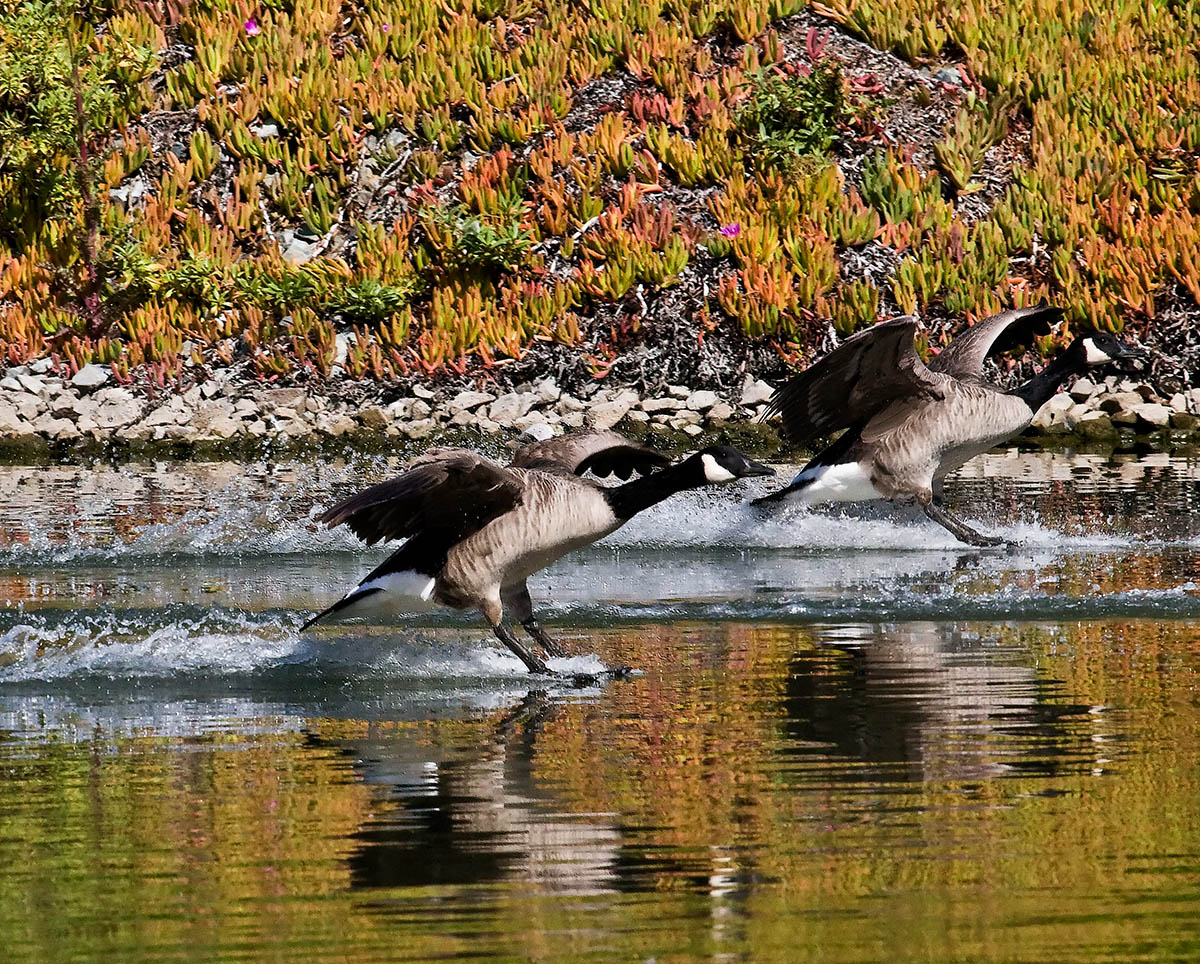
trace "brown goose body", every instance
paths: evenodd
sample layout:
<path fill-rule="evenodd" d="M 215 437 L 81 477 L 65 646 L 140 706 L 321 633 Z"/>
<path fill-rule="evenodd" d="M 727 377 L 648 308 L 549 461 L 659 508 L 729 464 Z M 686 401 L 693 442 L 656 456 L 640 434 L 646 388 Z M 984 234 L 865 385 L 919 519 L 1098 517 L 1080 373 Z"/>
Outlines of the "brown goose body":
<path fill-rule="evenodd" d="M 344 597 L 301 627 L 334 614 L 363 615 L 375 608 L 410 613 L 432 605 L 479 609 L 500 639 L 534 672 L 547 672 L 544 662 L 519 643 L 503 623 L 505 612 L 518 618 L 549 656 L 563 653 L 536 621 L 526 583 L 527 578 L 568 553 L 610 534 L 639 512 L 681 490 L 773 471 L 724 446 L 707 449 L 674 466 L 662 455 L 610 432 L 593 432 L 537 443 L 519 450 L 507 468 L 466 449 L 435 449 L 418 459 L 399 477 L 373 486 L 336 505 L 318 518 L 331 526 L 346 524 L 369 545 L 394 538 L 406 541 Z M 636 479 L 611 487 L 578 476 L 588 471 Z"/>
<path fill-rule="evenodd" d="M 767 413 L 780 412 L 786 436 L 800 444 L 843 429 L 842 435 L 806 464 L 788 487 L 757 501 L 762 504 L 791 498 L 809 503 L 879 499 L 916 500 L 930 517 L 968 543 L 989 544 L 1000 541 L 983 536 L 940 506 L 941 481 L 959 466 L 1027 428 L 1037 411 L 1067 379 L 1090 368 L 1143 354 L 1100 332 L 1078 338 L 1032 380 L 1009 393 L 983 380 L 983 362 L 991 355 L 1030 344 L 1035 335 L 1048 334 L 1052 323 L 1061 319 L 1062 310 L 1044 305 L 1002 313 L 980 322 L 954 340 L 927 367 L 915 351 L 916 322 L 909 317 L 881 323 L 846 340 L 843 345 L 785 384 L 772 399 Z"/>

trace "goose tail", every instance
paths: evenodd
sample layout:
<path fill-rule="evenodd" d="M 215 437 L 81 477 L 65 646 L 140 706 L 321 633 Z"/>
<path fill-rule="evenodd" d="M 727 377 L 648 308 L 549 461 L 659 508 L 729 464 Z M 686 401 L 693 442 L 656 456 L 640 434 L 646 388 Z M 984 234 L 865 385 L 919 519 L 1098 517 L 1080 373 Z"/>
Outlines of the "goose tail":
<path fill-rule="evenodd" d="M 360 588 L 344 597 L 329 607 L 310 618 L 300 627 L 299 632 L 303 632 L 321 620 L 344 610 L 360 602 L 365 598 L 384 591 L 381 587 Z"/>

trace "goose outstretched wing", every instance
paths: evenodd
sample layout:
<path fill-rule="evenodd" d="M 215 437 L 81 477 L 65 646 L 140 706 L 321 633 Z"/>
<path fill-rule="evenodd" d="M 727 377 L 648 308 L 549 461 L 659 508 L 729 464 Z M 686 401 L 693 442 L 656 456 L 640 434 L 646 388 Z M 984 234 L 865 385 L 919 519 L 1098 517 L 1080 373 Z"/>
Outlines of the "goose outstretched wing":
<path fill-rule="evenodd" d="M 1035 336 L 1050 334 L 1053 325 L 1062 319 L 1064 312 L 1063 308 L 1042 304 L 1036 306 L 1006 311 L 981 320 L 953 339 L 929 364 L 930 370 L 965 380 L 981 380 L 983 361 L 988 357 L 1030 347 Z"/>
<path fill-rule="evenodd" d="M 896 400 L 906 398 L 936 400 L 944 397 L 952 382 L 946 375 L 930 371 L 916 352 L 914 341 L 918 322 L 907 316 L 878 324 L 850 337 L 838 347 L 781 386 L 771 398 L 763 417 L 777 413 L 781 415 L 785 433 L 792 442 L 801 443 L 865 422 Z"/>
<path fill-rule="evenodd" d="M 326 510 L 317 519 L 331 527 L 344 523 L 368 545 L 387 540 L 408 538 L 421 533 L 437 532 L 447 544 L 453 544 L 479 530 L 490 521 L 522 503 L 524 482 L 519 475 L 467 450 L 444 449 L 427 453 L 396 478 L 374 485 Z"/>
<path fill-rule="evenodd" d="M 628 480 L 634 472 L 644 476 L 671 463 L 668 457 L 648 447 L 629 440 L 614 431 L 591 431 L 571 434 L 526 445 L 516 452 L 510 464 L 514 467 L 581 475 L 589 471 L 599 477 L 614 475 L 623 480 Z"/>

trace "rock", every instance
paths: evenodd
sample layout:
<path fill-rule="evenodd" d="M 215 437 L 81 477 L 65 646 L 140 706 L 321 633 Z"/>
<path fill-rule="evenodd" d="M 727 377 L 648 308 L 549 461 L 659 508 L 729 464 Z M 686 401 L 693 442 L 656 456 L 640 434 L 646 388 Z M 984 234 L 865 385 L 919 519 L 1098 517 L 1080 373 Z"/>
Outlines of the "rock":
<path fill-rule="evenodd" d="M 963 85 L 963 79 L 959 70 L 954 67 L 948 67 L 937 70 L 933 75 L 933 79 L 945 85 L 953 87 L 958 87 Z"/>
<path fill-rule="evenodd" d="M 716 393 L 709 390 L 699 390 L 689 394 L 685 401 L 685 407 L 690 410 L 704 412 L 706 412 L 715 406 L 720 400 Z"/>
<path fill-rule="evenodd" d="M 306 402 L 306 392 L 299 388 L 280 388 L 265 390 L 259 393 L 258 398 L 261 409 L 266 412 L 276 412 L 286 409 L 299 412 L 304 409 Z"/>
<path fill-rule="evenodd" d="M 1194 432 L 1200 424 L 1200 417 L 1186 412 L 1172 412 L 1170 419 L 1170 428 L 1181 431 Z"/>
<path fill-rule="evenodd" d="M 1134 407 L 1133 412 L 1140 424 L 1153 430 L 1164 428 L 1169 425 L 1172 412 L 1167 406 L 1154 403 L 1146 403 Z"/>
<path fill-rule="evenodd" d="M 660 397 L 642 400 L 638 407 L 643 411 L 652 414 L 677 411 L 683 407 L 684 403 L 677 398 L 667 397 Z"/>
<path fill-rule="evenodd" d="M 528 440 L 543 441 L 555 436 L 555 428 L 545 420 L 542 414 L 532 412 L 514 421 L 513 427 L 521 431 L 526 438 L 522 439 L 523 442 Z"/>
<path fill-rule="evenodd" d="M 1182 392 L 1176 392 L 1170 398 L 1167 405 L 1176 412 L 1187 412 L 1187 398 Z"/>
<path fill-rule="evenodd" d="M 725 421 L 732 417 L 733 413 L 733 409 L 730 405 L 723 401 L 719 401 L 707 411 L 707 416 L 710 421 Z"/>
<path fill-rule="evenodd" d="M 29 431 L 28 427 L 20 416 L 15 406 L 0 400 L 0 436 L 16 436 L 25 434 Z"/>
<path fill-rule="evenodd" d="M 102 430 L 120 428 L 132 425 L 140 419 L 142 412 L 142 405 L 132 397 L 126 398 L 115 397 L 105 401 L 93 410 L 90 416 L 96 427 Z M 92 400 L 97 398 L 93 395 Z"/>
<path fill-rule="evenodd" d="M 27 367 L 30 373 L 37 375 L 43 375 L 49 373 L 54 365 L 50 358 L 40 358 L 29 363 Z"/>
<path fill-rule="evenodd" d="M 1200 414 L 1200 389 L 1190 389 L 1185 394 L 1187 401 L 1187 410 L 1194 414 Z"/>
<path fill-rule="evenodd" d="M 180 411 L 169 404 L 159 407 L 148 414 L 140 423 L 142 427 L 149 428 L 179 424 Z"/>
<path fill-rule="evenodd" d="M 404 425 L 400 426 L 402 433 L 411 439 L 422 439 L 428 437 L 434 433 L 438 427 L 438 423 L 432 419 L 428 418 L 411 420 Z"/>
<path fill-rule="evenodd" d="M 743 383 L 740 404 L 745 408 L 767 402 L 774 393 L 774 389 L 766 382 L 747 374 Z"/>
<path fill-rule="evenodd" d="M 302 240 L 294 236 L 282 252 L 283 259 L 291 264 L 297 265 L 306 263 L 316 257 L 316 245 Z"/>
<path fill-rule="evenodd" d="M 1048 410 L 1060 413 L 1064 413 L 1074 408 L 1075 402 L 1070 394 L 1060 392 L 1051 397 L 1043 406 L 1043 410 Z"/>
<path fill-rule="evenodd" d="M 703 416 L 698 412 L 688 410 L 684 409 L 679 411 L 670 419 L 668 424 L 674 429 L 678 430 L 688 425 L 697 425 L 702 422 Z"/>
<path fill-rule="evenodd" d="M 502 426 L 511 425 L 514 419 L 526 414 L 533 406 L 535 398 L 532 394 L 511 392 L 497 398 L 490 406 L 487 413 L 489 418 Z"/>
<path fill-rule="evenodd" d="M 1092 380 L 1086 377 L 1081 377 L 1076 380 L 1069 391 L 1070 396 L 1077 402 L 1085 402 L 1101 389 Z"/>
<path fill-rule="evenodd" d="M 210 420 L 201 434 L 224 440 L 236 435 L 242 430 L 242 423 L 228 415 L 221 415 Z"/>
<path fill-rule="evenodd" d="M 642 423 L 646 423 L 650 421 L 651 416 L 639 409 L 631 409 L 625 417 L 634 422 Z"/>
<path fill-rule="evenodd" d="M 201 395 L 206 399 L 210 399 L 221 393 L 221 386 L 213 379 L 204 382 L 200 387 Z"/>
<path fill-rule="evenodd" d="M 703 433 L 703 428 L 698 424 L 686 424 L 681 430 L 686 434 L 693 437 L 697 436 Z"/>
<path fill-rule="evenodd" d="M 1110 439 L 1116 436 L 1117 432 L 1110 417 L 1106 413 L 1093 411 L 1085 414 L 1076 425 L 1076 431 L 1085 438 L 1096 439 Z"/>
<path fill-rule="evenodd" d="M 587 409 L 587 403 L 570 394 L 564 393 L 558 400 L 556 407 L 559 413 L 582 412 Z"/>
<path fill-rule="evenodd" d="M 427 400 L 431 400 L 435 397 L 435 393 L 421 385 L 413 385 L 412 390 L 414 396 L 421 399 Z"/>
<path fill-rule="evenodd" d="M 450 400 L 447 407 L 451 414 L 473 410 L 481 405 L 495 400 L 496 396 L 492 393 L 467 390 L 460 392 Z"/>
<path fill-rule="evenodd" d="M 551 404 L 559 400 L 562 395 L 562 391 L 553 378 L 547 377 L 536 383 L 533 390 L 542 404 Z"/>
<path fill-rule="evenodd" d="M 390 423 L 385 411 L 377 406 L 371 406 L 360 411 L 357 416 L 357 421 L 365 428 L 376 431 L 385 429 Z"/>
<path fill-rule="evenodd" d="M 1067 414 L 1061 410 L 1052 409 L 1044 405 L 1035 415 L 1030 425 L 1048 434 L 1065 434 L 1071 429 L 1071 423 Z"/>
<path fill-rule="evenodd" d="M 31 427 L 33 431 L 48 438 L 65 439 L 77 437 L 79 433 L 73 420 L 60 418 L 56 418 L 49 413 L 45 413 L 33 421 Z"/>
<path fill-rule="evenodd" d="M 259 125 L 250 126 L 249 131 L 261 140 L 264 140 L 278 137 L 280 133 L 278 125 L 271 123 L 264 123 Z"/>
<path fill-rule="evenodd" d="M 58 393 L 47 400 L 46 408 L 55 418 L 75 418 L 80 412 L 81 399 L 71 391 Z"/>
<path fill-rule="evenodd" d="M 95 389 L 107 383 L 111 376 L 111 370 L 106 366 L 95 364 L 86 364 L 70 380 L 71 385 L 76 388 L 86 390 Z"/>
<path fill-rule="evenodd" d="M 671 396 L 678 399 L 687 399 L 692 393 L 691 389 L 686 386 L 676 385 L 669 385 L 666 392 Z"/>
<path fill-rule="evenodd" d="M 463 409 L 454 413 L 449 420 L 448 425 L 457 427 L 468 426 L 476 424 L 478 420 L 477 416 L 470 410 Z"/>
<path fill-rule="evenodd" d="M 317 431 L 331 436 L 338 437 L 355 430 L 356 424 L 352 418 L 347 415 L 339 413 L 337 414 L 323 414 L 318 417 L 316 427 Z"/>
<path fill-rule="evenodd" d="M 419 420 L 425 419 L 431 416 L 433 410 L 431 405 L 422 399 L 418 398 L 411 403 L 410 410 L 410 416 L 412 419 Z"/>
<path fill-rule="evenodd" d="M 15 375 L 9 374 L 0 380 L 0 389 L 12 392 L 25 392 L 24 387 Z"/>
<path fill-rule="evenodd" d="M 586 419 L 586 414 L 582 411 L 571 411 L 561 415 L 561 423 L 568 429 L 577 429 L 584 426 Z M 602 427 L 608 428 L 612 428 L 613 423 Z M 600 428 L 599 423 L 593 423 L 595 427 Z M 621 420 L 618 417 L 617 421 Z"/>
<path fill-rule="evenodd" d="M 34 395 L 40 395 L 46 387 L 46 380 L 38 375 L 20 374 L 16 376 L 16 380 L 21 390 Z"/>
<path fill-rule="evenodd" d="M 1136 406 L 1143 404 L 1144 400 L 1140 394 L 1130 391 L 1123 391 L 1111 394 L 1102 399 L 1099 406 L 1101 410 L 1108 413 L 1129 412 Z"/>

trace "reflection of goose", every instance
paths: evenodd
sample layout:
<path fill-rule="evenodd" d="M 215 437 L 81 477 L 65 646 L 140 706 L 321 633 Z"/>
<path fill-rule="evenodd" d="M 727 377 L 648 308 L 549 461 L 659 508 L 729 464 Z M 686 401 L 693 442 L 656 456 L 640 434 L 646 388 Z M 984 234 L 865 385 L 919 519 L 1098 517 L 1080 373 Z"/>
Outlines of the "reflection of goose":
<path fill-rule="evenodd" d="M 929 623 L 909 623 L 896 626 L 844 626 L 817 633 L 818 647 L 798 651 L 790 668 L 786 701 L 789 734 L 817 755 L 833 754 L 869 764 L 903 768 L 912 780 L 975 779 L 1019 769 L 1045 768 L 1047 757 L 1056 755 L 1069 762 L 1070 753 L 1045 754 L 1045 748 L 1014 742 L 1005 746 L 997 738 L 1014 731 L 1035 734 L 1049 744 L 1071 737 L 1068 723 L 1054 723 L 1060 717 L 1079 717 L 1087 708 L 1045 701 L 1046 687 L 1032 667 L 1014 658 L 999 658 L 994 648 L 980 649 L 956 627 Z"/>
<path fill-rule="evenodd" d="M 798 445 L 843 429 L 843 435 L 812 459 L 786 488 L 756 501 L 758 505 L 791 497 L 806 502 L 916 499 L 927 515 L 963 541 L 977 545 L 995 544 L 1003 540 L 982 535 L 941 506 L 940 487 L 945 476 L 968 460 L 1027 428 L 1037 411 L 1066 380 L 1091 368 L 1145 355 L 1102 332 L 1077 338 L 1030 381 L 1009 393 L 982 380 L 982 366 L 986 357 L 1029 344 L 1035 334 L 1046 334 L 1063 313 L 1059 308 L 1041 306 L 1005 312 L 980 322 L 951 342 L 927 367 L 914 349 L 917 322 L 908 316 L 879 324 L 855 336 L 782 386 L 773 397 L 766 414 L 780 413 L 787 437 Z"/>
<path fill-rule="evenodd" d="M 438 604 L 458 609 L 476 607 L 486 618 L 498 638 L 534 672 L 548 672 L 545 662 L 520 643 L 501 620 L 507 607 L 549 655 L 563 655 L 535 618 L 525 579 L 571 551 L 601 539 L 639 513 L 680 491 L 774 472 L 729 446 L 709 447 L 677 464 L 649 472 L 667 461 L 662 456 L 609 431 L 540 442 L 521 450 L 507 469 L 466 449 L 436 449 L 418 459 L 400 477 L 371 487 L 326 511 L 319 519 L 333 526 L 345 523 L 369 545 L 388 539 L 408 540 L 346 596 L 301 627 L 333 614 L 356 615 L 376 608 L 414 612 Z M 637 470 L 642 477 L 609 488 L 579 477 L 588 470 L 627 479 Z"/>
<path fill-rule="evenodd" d="M 358 887 L 408 887 L 475 884 L 510 879 L 533 882 L 555 894 L 590 895 L 615 889 L 614 862 L 623 837 L 613 823 L 590 814 L 586 819 L 558 814 L 533 776 L 537 735 L 558 708 L 544 692 L 534 691 L 494 726 L 495 736 L 466 758 L 430 759 L 430 745 L 422 740 L 406 740 L 401 730 L 367 744 L 353 743 L 353 751 L 368 782 L 395 787 L 393 797 L 358 834 L 359 845 L 350 858 L 352 881 Z"/>

